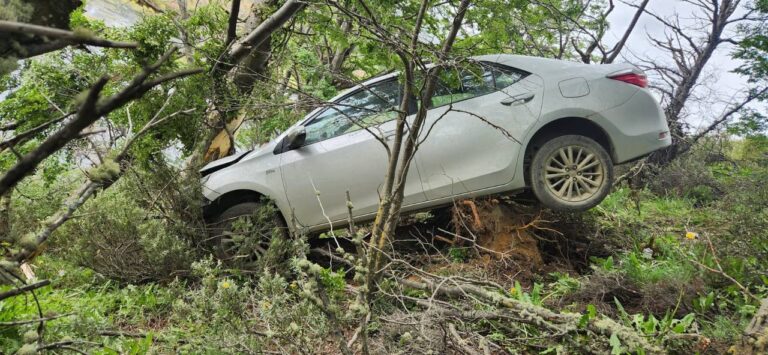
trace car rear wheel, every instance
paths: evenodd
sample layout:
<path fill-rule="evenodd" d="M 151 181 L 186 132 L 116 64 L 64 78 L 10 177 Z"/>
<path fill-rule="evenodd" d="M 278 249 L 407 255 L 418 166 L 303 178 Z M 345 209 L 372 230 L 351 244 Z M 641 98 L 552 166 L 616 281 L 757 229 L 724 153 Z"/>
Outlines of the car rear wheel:
<path fill-rule="evenodd" d="M 209 243 L 215 256 L 229 266 L 244 269 L 252 269 L 258 266 L 259 261 L 267 255 L 270 247 L 273 243 L 273 239 L 280 238 L 287 240 L 289 233 L 285 223 L 274 204 L 259 202 L 244 202 L 229 207 L 217 216 L 211 219 L 208 225 Z"/>
<path fill-rule="evenodd" d="M 601 145 L 588 137 L 577 135 L 565 135 L 553 139 L 543 144 L 533 157 L 530 169 L 532 190 L 540 202 L 545 206 L 552 209 L 562 211 L 582 211 L 593 207 L 600 203 L 609 193 L 613 179 L 613 166 L 609 155 Z"/>

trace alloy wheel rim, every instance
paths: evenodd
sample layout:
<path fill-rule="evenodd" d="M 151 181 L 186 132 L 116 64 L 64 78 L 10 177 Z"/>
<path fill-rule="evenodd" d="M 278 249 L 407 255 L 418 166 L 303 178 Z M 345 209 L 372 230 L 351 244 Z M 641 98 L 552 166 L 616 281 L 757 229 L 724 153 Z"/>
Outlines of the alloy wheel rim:
<path fill-rule="evenodd" d="M 605 181 L 604 177 L 605 173 L 603 165 L 596 152 L 582 146 L 570 145 L 558 149 L 548 157 L 545 166 L 544 178 L 547 187 L 552 194 L 559 199 L 569 202 L 581 202 L 596 195 Z"/>
<path fill-rule="evenodd" d="M 258 223 L 252 216 L 241 216 L 233 219 L 230 223 L 234 223 L 232 230 L 226 231 L 220 236 L 220 250 L 225 261 L 232 262 L 243 265 L 247 265 L 258 261 L 267 253 L 274 228 L 275 227 L 267 224 Z"/>

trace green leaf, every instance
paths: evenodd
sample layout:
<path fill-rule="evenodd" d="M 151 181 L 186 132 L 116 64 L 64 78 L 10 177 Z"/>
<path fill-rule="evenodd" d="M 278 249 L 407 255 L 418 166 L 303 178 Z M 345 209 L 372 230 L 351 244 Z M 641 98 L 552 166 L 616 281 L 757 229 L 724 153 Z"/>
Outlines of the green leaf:
<path fill-rule="evenodd" d="M 579 328 L 584 329 L 588 324 L 590 320 L 594 319 L 597 315 L 596 307 L 592 304 L 588 304 L 587 307 L 586 311 L 582 316 L 579 321 Z"/>
<path fill-rule="evenodd" d="M 614 302 L 619 312 L 619 315 L 622 321 L 623 322 L 627 325 L 631 325 L 631 319 L 630 321 L 629 315 L 626 311 L 623 306 L 620 302 L 615 296 L 614 298 Z"/>
<path fill-rule="evenodd" d="M 609 344 L 611 347 L 611 354 L 621 354 L 623 353 L 623 349 L 621 345 L 621 342 L 616 334 L 612 334 L 609 340 Z"/>

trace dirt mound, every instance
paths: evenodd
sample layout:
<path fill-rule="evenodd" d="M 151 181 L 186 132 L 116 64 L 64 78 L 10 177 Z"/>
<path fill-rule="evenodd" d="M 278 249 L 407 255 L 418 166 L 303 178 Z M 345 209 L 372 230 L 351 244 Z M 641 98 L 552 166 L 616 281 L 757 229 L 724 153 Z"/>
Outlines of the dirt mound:
<path fill-rule="evenodd" d="M 520 207 L 502 202 L 497 199 L 489 199 L 480 201 L 466 200 L 459 202 L 453 210 L 454 216 L 453 224 L 456 231 L 456 245 L 465 245 L 472 242 L 481 255 L 488 255 L 495 259 L 511 259 L 519 262 L 526 263 L 535 268 L 541 267 L 544 263 L 543 258 L 538 246 L 538 240 L 533 234 L 533 230 L 539 228 L 540 216 L 532 215 Z"/>

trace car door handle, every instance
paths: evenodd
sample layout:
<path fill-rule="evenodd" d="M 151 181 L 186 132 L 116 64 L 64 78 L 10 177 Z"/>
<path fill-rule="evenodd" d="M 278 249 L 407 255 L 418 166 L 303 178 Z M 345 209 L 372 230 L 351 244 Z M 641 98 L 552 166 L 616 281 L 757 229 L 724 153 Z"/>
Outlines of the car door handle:
<path fill-rule="evenodd" d="M 528 92 L 530 93 L 525 93 L 505 98 L 505 99 L 501 100 L 501 104 L 507 106 L 524 104 L 530 101 L 534 98 L 535 94 Z"/>
<path fill-rule="evenodd" d="M 394 138 L 396 132 L 394 131 L 396 130 L 390 130 L 382 132 L 382 138 L 385 140 L 390 140 Z"/>
<path fill-rule="evenodd" d="M 396 135 L 396 130 L 392 129 L 394 130 L 386 131 L 385 130 L 382 134 L 383 139 L 388 141 L 394 139 Z M 405 139 L 405 138 L 409 132 L 409 129 L 405 128 L 404 127 L 402 134 L 403 135 L 403 139 Z"/>

